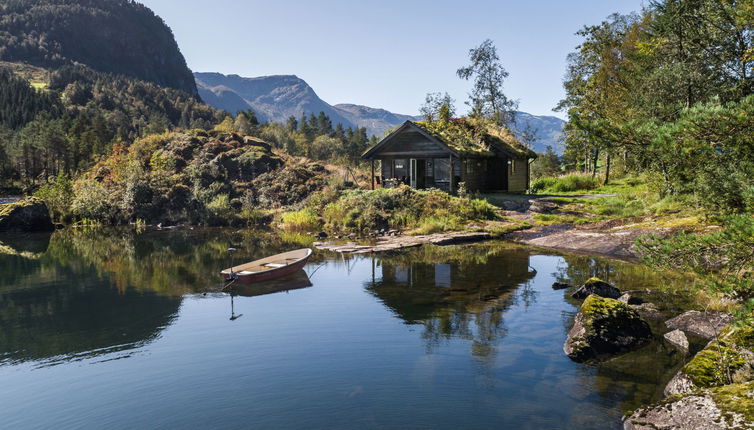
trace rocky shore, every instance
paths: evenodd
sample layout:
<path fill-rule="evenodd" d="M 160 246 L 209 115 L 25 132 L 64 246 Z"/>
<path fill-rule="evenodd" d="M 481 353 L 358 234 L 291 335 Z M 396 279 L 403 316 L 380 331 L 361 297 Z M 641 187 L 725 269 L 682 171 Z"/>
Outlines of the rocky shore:
<path fill-rule="evenodd" d="M 683 366 L 665 387 L 662 400 L 629 413 L 624 419 L 623 425 L 625 430 L 673 429 L 679 430 L 716 429 L 754 429 L 754 327 L 733 325 L 733 316 L 720 312 L 687 311 L 664 322 L 666 332 L 661 339 L 687 357 Z M 641 347 L 652 338 L 653 334 L 645 318 L 661 317 L 655 305 L 631 296 L 596 278 L 592 278 L 579 288 L 563 283 L 553 284 L 554 289 L 572 289 L 571 297 L 584 300 L 575 318 L 564 345 L 564 352 L 575 361 L 601 361 Z M 706 346 L 689 357 L 689 337 L 706 341 Z M 655 312 L 647 314 L 653 308 Z"/>

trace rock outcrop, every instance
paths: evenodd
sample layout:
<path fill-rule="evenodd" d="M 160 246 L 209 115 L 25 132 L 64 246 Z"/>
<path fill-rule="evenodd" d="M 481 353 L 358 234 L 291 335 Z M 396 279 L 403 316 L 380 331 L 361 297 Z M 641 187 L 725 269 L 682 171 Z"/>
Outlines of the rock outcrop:
<path fill-rule="evenodd" d="M 754 429 L 754 381 L 749 383 L 729 385 L 701 391 L 692 394 L 672 396 L 655 405 L 641 408 L 624 419 L 624 430 L 650 430 L 663 429 L 670 430 L 733 429 Z"/>
<path fill-rule="evenodd" d="M 0 205 L 0 232 L 46 232 L 53 231 L 55 228 L 52 222 L 49 211 L 46 205 L 42 200 L 35 198 L 28 198 L 15 203 Z"/>
<path fill-rule="evenodd" d="M 613 299 L 617 299 L 622 296 L 620 290 L 605 282 L 598 278 L 591 278 L 572 294 L 572 297 L 578 299 L 584 299 L 591 294 L 593 294 L 602 297 Z"/>
<path fill-rule="evenodd" d="M 573 360 L 579 362 L 595 359 L 600 359 L 631 350 L 645 343 L 651 339 L 652 335 L 649 325 L 639 316 L 637 312 L 626 304 L 617 300 L 591 295 L 586 298 L 574 320 L 574 325 L 569 332 L 564 347 L 564 352 Z"/>
<path fill-rule="evenodd" d="M 718 340 L 712 341 L 701 351 L 694 356 L 669 382 L 666 386 L 664 392 L 666 396 L 688 393 L 692 392 L 695 388 L 707 388 L 716 387 L 731 383 L 739 383 L 754 380 L 754 354 L 751 350 L 751 343 L 754 339 L 754 328 L 749 327 L 736 329 L 729 327 L 724 329 Z"/>
<path fill-rule="evenodd" d="M 666 326 L 671 329 L 679 329 L 685 332 L 710 340 L 717 336 L 724 328 L 733 321 L 732 315 L 722 312 L 711 312 L 689 311 L 665 322 Z"/>
<path fill-rule="evenodd" d="M 667 333 L 663 336 L 665 341 L 672 346 L 678 350 L 684 355 L 687 355 L 689 352 L 689 343 L 687 338 L 683 331 L 677 329 Z"/>

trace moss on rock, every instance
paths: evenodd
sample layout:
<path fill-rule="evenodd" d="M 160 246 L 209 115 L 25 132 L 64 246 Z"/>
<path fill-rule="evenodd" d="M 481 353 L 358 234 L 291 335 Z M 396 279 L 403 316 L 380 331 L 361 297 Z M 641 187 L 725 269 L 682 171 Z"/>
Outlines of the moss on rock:
<path fill-rule="evenodd" d="M 586 298 L 580 309 L 564 346 L 564 350 L 569 357 L 576 361 L 585 361 L 631 350 L 643 344 L 650 339 L 652 335 L 649 325 L 639 316 L 637 312 L 626 304 L 617 300 L 591 295 Z"/>

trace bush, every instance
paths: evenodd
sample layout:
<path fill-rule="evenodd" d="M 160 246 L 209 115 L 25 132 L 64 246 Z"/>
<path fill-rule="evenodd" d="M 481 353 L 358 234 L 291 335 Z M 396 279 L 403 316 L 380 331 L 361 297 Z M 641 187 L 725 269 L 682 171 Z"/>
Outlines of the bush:
<path fill-rule="evenodd" d="M 592 190 L 600 186 L 599 179 L 586 175 L 574 173 L 557 177 L 547 177 L 534 180 L 531 185 L 531 191 L 535 193 L 556 193 L 582 191 Z"/>
<path fill-rule="evenodd" d="M 294 212 L 287 212 L 282 214 L 283 229 L 288 232 L 311 232 L 319 229 L 321 224 L 316 212 L 311 209 L 304 209 Z"/>
<path fill-rule="evenodd" d="M 730 297 L 751 303 L 754 298 L 754 239 L 754 218 L 749 214 L 728 216 L 721 219 L 724 228 L 716 232 L 702 236 L 682 233 L 667 239 L 662 239 L 652 236 L 643 237 L 636 243 L 644 260 L 649 264 L 689 270 L 693 270 L 707 279 L 708 285 L 712 290 L 724 293 Z"/>
<path fill-rule="evenodd" d="M 455 197 L 438 190 L 415 190 L 404 186 L 396 189 L 378 189 L 373 191 L 357 190 L 346 190 L 340 197 L 326 205 L 322 213 L 327 228 L 336 231 L 361 231 L 383 229 L 417 229 L 421 232 L 435 232 L 461 229 L 468 222 L 479 220 L 497 220 L 497 209 L 486 201 L 474 199 Z"/>

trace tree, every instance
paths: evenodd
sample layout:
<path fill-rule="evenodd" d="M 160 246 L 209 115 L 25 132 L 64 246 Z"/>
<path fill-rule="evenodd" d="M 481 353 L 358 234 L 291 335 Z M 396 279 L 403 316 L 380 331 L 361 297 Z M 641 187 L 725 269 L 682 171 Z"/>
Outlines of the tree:
<path fill-rule="evenodd" d="M 517 101 L 509 99 L 503 91 L 504 81 L 509 75 L 501 63 L 496 48 L 491 40 L 487 39 L 478 47 L 469 50 L 470 65 L 457 69 L 457 75 L 464 80 L 474 79 L 474 86 L 466 103 L 472 108 L 471 115 L 494 120 L 499 126 L 508 126 L 516 121 L 514 115 L 518 105 Z"/>
<path fill-rule="evenodd" d="M 420 108 L 420 113 L 426 122 L 433 122 L 438 120 L 442 120 L 446 121 L 455 116 L 456 113 L 454 103 L 455 105 L 455 100 L 447 93 L 442 93 L 436 92 L 434 93 L 427 93 L 424 104 Z"/>

